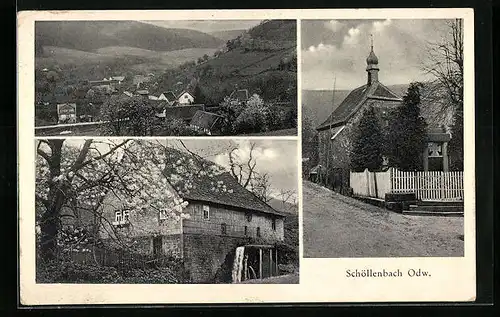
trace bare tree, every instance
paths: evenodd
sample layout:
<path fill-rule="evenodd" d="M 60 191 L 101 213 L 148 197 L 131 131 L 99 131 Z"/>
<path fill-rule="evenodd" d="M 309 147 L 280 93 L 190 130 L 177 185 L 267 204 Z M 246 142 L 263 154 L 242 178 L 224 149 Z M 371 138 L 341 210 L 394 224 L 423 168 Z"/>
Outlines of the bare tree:
<path fill-rule="evenodd" d="M 251 181 L 255 176 L 256 159 L 253 154 L 256 144 L 252 142 L 250 145 L 250 148 L 248 160 L 244 161 L 243 162 L 237 153 L 238 147 L 234 147 L 230 150 L 228 155 L 229 159 L 229 163 L 230 171 L 233 177 L 237 179 L 240 184 L 245 188 L 247 188 L 251 185 Z"/>
<path fill-rule="evenodd" d="M 435 76 L 438 80 L 445 88 L 454 105 L 462 106 L 463 102 L 463 62 L 464 58 L 463 53 L 463 23 L 462 19 L 456 19 L 448 23 L 448 32 L 441 41 L 428 43 L 428 62 L 424 63 L 424 70 Z"/>
<path fill-rule="evenodd" d="M 256 168 L 257 164 L 257 160 L 254 153 L 256 145 L 253 141 L 250 145 L 249 155 L 247 159 L 243 160 L 238 154 L 239 147 L 236 146 L 231 149 L 228 154 L 229 162 L 229 167 L 231 175 L 245 188 L 251 191 L 264 202 L 269 202 L 271 198 L 270 194 L 272 192 L 270 176 L 268 173 L 259 173 Z"/>
<path fill-rule="evenodd" d="M 463 19 L 456 19 L 449 22 L 447 26 L 448 31 L 441 41 L 428 43 L 428 61 L 423 64 L 424 70 L 436 77 L 441 86 L 450 101 L 449 108 L 444 110 L 451 110 L 453 114 L 452 139 L 450 143 L 449 149 L 455 160 L 450 165 L 455 169 L 463 169 L 463 82 L 464 78 L 463 69 L 464 54 L 463 31 Z"/>
<path fill-rule="evenodd" d="M 295 196 L 295 191 L 292 190 L 280 189 L 279 194 L 277 195 L 279 195 L 282 207 L 282 210 L 289 211 L 290 208 L 291 210 L 291 206 L 287 206 L 287 202 L 289 204 L 295 205 L 296 195 Z"/>

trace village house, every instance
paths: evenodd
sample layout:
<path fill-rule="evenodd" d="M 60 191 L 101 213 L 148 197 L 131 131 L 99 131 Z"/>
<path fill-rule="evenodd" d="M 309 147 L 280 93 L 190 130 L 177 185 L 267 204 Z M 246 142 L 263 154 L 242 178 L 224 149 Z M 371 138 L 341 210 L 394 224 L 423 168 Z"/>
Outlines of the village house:
<path fill-rule="evenodd" d="M 349 153 L 352 145 L 356 127 L 364 111 L 371 106 L 375 109 L 376 114 L 380 121 L 382 129 L 388 128 L 388 114 L 402 104 L 402 98 L 388 88 L 379 81 L 379 61 L 373 50 L 373 44 L 366 60 L 367 82 L 366 84 L 351 91 L 347 96 L 325 121 L 317 127 L 318 135 L 318 143 L 319 165 L 323 168 L 316 169 L 316 173 L 324 168 L 330 168 L 334 173 L 334 190 L 336 187 L 343 188 L 348 187 L 349 169 L 350 164 Z M 448 162 L 447 145 L 451 138 L 448 128 L 433 124 L 429 124 L 429 118 L 425 118 L 429 125 L 427 134 L 428 144 L 422 155 L 424 170 L 448 170 Z"/>
<path fill-rule="evenodd" d="M 167 102 L 169 106 L 172 106 L 175 102 L 176 104 L 177 99 L 175 95 L 172 91 L 166 91 L 168 92 L 161 93 L 159 97 L 158 98 L 159 100 L 163 100 Z"/>
<path fill-rule="evenodd" d="M 249 98 L 249 93 L 247 89 L 236 89 L 229 95 L 229 99 L 231 104 L 238 104 L 236 105 L 246 104 Z"/>
<path fill-rule="evenodd" d="M 194 92 L 191 90 L 193 89 L 186 89 L 179 94 L 177 98 L 177 102 L 181 105 L 186 105 L 193 104 L 194 102 L 195 97 L 194 96 Z"/>
<path fill-rule="evenodd" d="M 169 255 L 182 259 L 191 280 L 196 283 L 209 283 L 222 276 L 225 268 L 232 267 L 237 247 L 248 246 L 246 266 L 252 266 L 251 270 L 256 278 L 277 275 L 277 259 L 279 255 L 273 244 L 284 240 L 284 215 L 272 208 L 239 184 L 237 180 L 227 172 L 210 177 L 208 171 L 216 165 L 197 157 L 203 161 L 199 165 L 200 169 L 207 170 L 206 174 L 190 178 L 191 182 L 187 182 L 171 164 L 167 164 L 164 173 L 168 185 L 175 194 L 175 199 L 182 199 L 189 203 L 183 212 L 190 216 L 179 220 L 170 219 L 163 211 L 147 210 L 141 213 L 128 211 L 123 204 L 124 198 L 109 192 L 104 201 L 102 214 L 119 234 L 136 239 L 136 245 L 146 254 Z M 166 154 L 170 161 L 182 161 L 193 160 L 191 154 L 167 147 Z M 111 230 L 104 228 L 101 232 L 101 237 L 106 241 Z M 190 183 L 190 190 L 183 190 Z"/>

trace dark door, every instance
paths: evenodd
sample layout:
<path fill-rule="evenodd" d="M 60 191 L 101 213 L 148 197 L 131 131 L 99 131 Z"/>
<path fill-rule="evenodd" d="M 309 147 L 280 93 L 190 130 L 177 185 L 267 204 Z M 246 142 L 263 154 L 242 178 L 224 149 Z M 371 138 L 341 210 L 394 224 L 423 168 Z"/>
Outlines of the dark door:
<path fill-rule="evenodd" d="M 156 256 L 160 256 L 162 253 L 162 236 L 156 236 L 158 237 L 153 237 L 153 255 Z"/>

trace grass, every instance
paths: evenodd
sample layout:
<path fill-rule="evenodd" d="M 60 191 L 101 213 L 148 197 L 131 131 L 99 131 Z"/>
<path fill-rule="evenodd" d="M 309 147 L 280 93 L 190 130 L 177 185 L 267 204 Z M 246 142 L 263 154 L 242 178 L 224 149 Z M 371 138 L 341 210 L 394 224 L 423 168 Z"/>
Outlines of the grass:
<path fill-rule="evenodd" d="M 312 258 L 390 257 L 460 257 L 464 255 L 463 228 L 463 218 L 459 217 L 417 216 L 411 216 L 399 214 L 381 208 L 366 204 L 352 198 L 343 196 L 311 182 L 303 181 L 303 235 L 304 257 Z"/>

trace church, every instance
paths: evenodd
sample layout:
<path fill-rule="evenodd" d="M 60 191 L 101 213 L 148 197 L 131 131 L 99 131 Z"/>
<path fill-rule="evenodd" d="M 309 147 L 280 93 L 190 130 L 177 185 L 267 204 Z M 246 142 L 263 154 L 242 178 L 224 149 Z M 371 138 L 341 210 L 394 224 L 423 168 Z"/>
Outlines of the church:
<path fill-rule="evenodd" d="M 379 81 L 379 61 L 374 52 L 372 43 L 371 50 L 366 60 L 367 83 L 351 91 L 341 103 L 329 116 L 325 121 L 316 128 L 318 132 L 318 143 L 319 167 L 315 168 L 315 172 L 319 173 L 328 169 L 333 172 L 333 179 L 329 181 L 335 190 L 348 188 L 349 170 L 350 161 L 349 155 L 358 122 L 365 110 L 371 106 L 374 108 L 383 130 L 388 127 L 388 116 L 391 111 L 402 105 L 402 97 L 398 95 Z M 428 146 L 422 154 L 423 166 L 425 171 L 448 171 L 449 161 L 447 146 L 451 138 L 449 128 L 435 122 L 428 116 L 423 115 L 428 124 L 427 135 Z"/>

